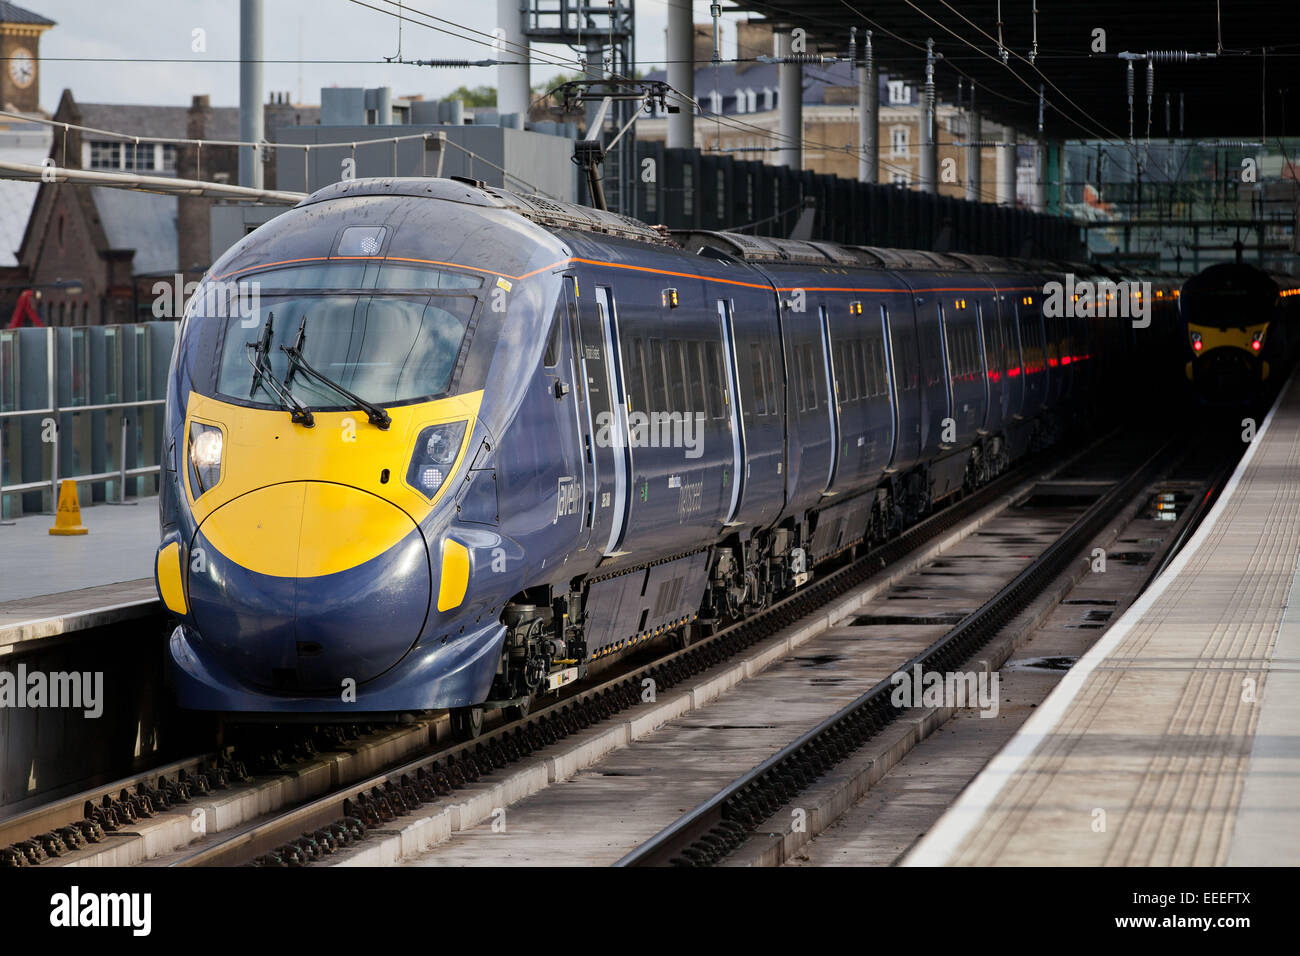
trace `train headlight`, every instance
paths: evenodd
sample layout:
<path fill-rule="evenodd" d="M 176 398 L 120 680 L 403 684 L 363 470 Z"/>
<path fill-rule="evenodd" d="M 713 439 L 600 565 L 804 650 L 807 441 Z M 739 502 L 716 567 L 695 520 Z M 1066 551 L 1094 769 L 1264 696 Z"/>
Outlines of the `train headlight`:
<path fill-rule="evenodd" d="M 1202 336 L 1199 332 L 1192 332 L 1190 337 L 1192 347 L 1195 352 L 1201 351 L 1203 347 Z"/>
<path fill-rule="evenodd" d="M 407 473 L 407 482 L 427 498 L 431 500 L 441 487 L 449 475 L 463 444 L 467 422 L 460 421 L 430 426 L 420 432 Z"/>
<path fill-rule="evenodd" d="M 223 436 L 220 428 L 192 421 L 189 436 L 189 456 L 192 490 L 196 499 L 220 481 L 224 447 Z"/>
<path fill-rule="evenodd" d="M 1255 332 L 1252 339 L 1251 344 L 1252 350 L 1257 352 L 1262 349 L 1262 344 L 1263 332 Z"/>

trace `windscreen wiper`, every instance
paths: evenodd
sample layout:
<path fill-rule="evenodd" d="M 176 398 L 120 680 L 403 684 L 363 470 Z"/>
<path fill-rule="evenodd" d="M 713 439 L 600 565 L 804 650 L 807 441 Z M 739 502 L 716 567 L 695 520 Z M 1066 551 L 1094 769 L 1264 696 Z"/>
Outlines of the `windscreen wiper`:
<path fill-rule="evenodd" d="M 253 397 L 260 386 L 274 396 L 284 409 L 290 412 L 292 422 L 303 424 L 306 428 L 314 427 L 314 417 L 310 409 L 305 406 L 283 385 L 272 374 L 267 357 L 273 333 L 273 311 L 267 317 L 257 341 L 246 343 L 246 349 L 252 350 L 252 354 L 246 351 L 246 357 L 253 369 L 253 378 L 249 398 Z"/>
<path fill-rule="evenodd" d="M 306 317 L 304 313 L 293 345 L 280 345 L 281 350 L 289 357 L 289 365 L 284 382 L 286 386 L 299 369 L 346 398 L 356 407 L 366 411 L 370 422 L 383 430 L 387 430 L 391 423 L 391 417 L 382 407 L 361 398 L 327 376 L 313 368 L 301 355 L 305 336 Z"/>

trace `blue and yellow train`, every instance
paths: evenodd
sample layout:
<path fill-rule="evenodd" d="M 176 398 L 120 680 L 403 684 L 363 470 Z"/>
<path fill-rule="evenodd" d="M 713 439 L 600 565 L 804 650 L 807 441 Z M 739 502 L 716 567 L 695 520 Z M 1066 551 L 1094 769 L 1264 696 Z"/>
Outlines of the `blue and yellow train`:
<path fill-rule="evenodd" d="M 1284 274 L 1267 272 L 1248 264 L 1239 262 L 1211 265 L 1186 281 L 1180 291 L 1180 328 L 1183 334 L 1184 371 L 1196 397 L 1202 404 L 1233 407 L 1249 405 L 1280 385 L 1300 349 L 1300 279 Z"/>
<path fill-rule="evenodd" d="M 446 179 L 371 179 L 331 185 L 244 238 L 212 266 L 179 329 L 169 381 L 157 589 L 177 621 L 169 646 L 181 705 L 234 714 L 342 719 L 450 708 L 461 733 L 476 732 L 485 706 L 526 709 L 531 699 L 582 677 L 593 662 L 663 636 L 691 635 L 753 612 L 805 583 L 838 554 L 885 539 L 941 502 L 994 477 L 1114 389 L 1141 350 L 1174 327 L 1172 283 L 1163 284 L 1148 324 L 1043 311 L 1045 291 L 1066 269 L 1046 263 L 706 233 L 668 234 L 622 216 Z"/>

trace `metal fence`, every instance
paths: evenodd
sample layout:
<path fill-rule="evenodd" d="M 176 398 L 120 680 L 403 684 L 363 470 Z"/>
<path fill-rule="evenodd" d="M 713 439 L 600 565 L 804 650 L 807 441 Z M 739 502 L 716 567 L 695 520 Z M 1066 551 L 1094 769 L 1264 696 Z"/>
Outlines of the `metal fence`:
<path fill-rule="evenodd" d="M 167 370 L 176 331 L 176 322 L 149 322 L 131 325 L 25 328 L 0 331 L 0 519 L 56 510 L 59 483 L 67 477 L 77 480 L 83 502 L 116 502 L 157 492 L 163 441 L 163 412 Z"/>

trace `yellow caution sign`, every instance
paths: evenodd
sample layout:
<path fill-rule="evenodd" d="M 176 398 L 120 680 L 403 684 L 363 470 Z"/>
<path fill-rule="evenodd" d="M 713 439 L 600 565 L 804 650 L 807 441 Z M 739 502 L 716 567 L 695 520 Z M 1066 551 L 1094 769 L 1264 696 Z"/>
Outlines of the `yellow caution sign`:
<path fill-rule="evenodd" d="M 64 479 L 61 483 L 55 525 L 48 530 L 50 535 L 83 535 L 88 533 L 88 529 L 82 524 L 76 482 L 71 479 Z"/>

